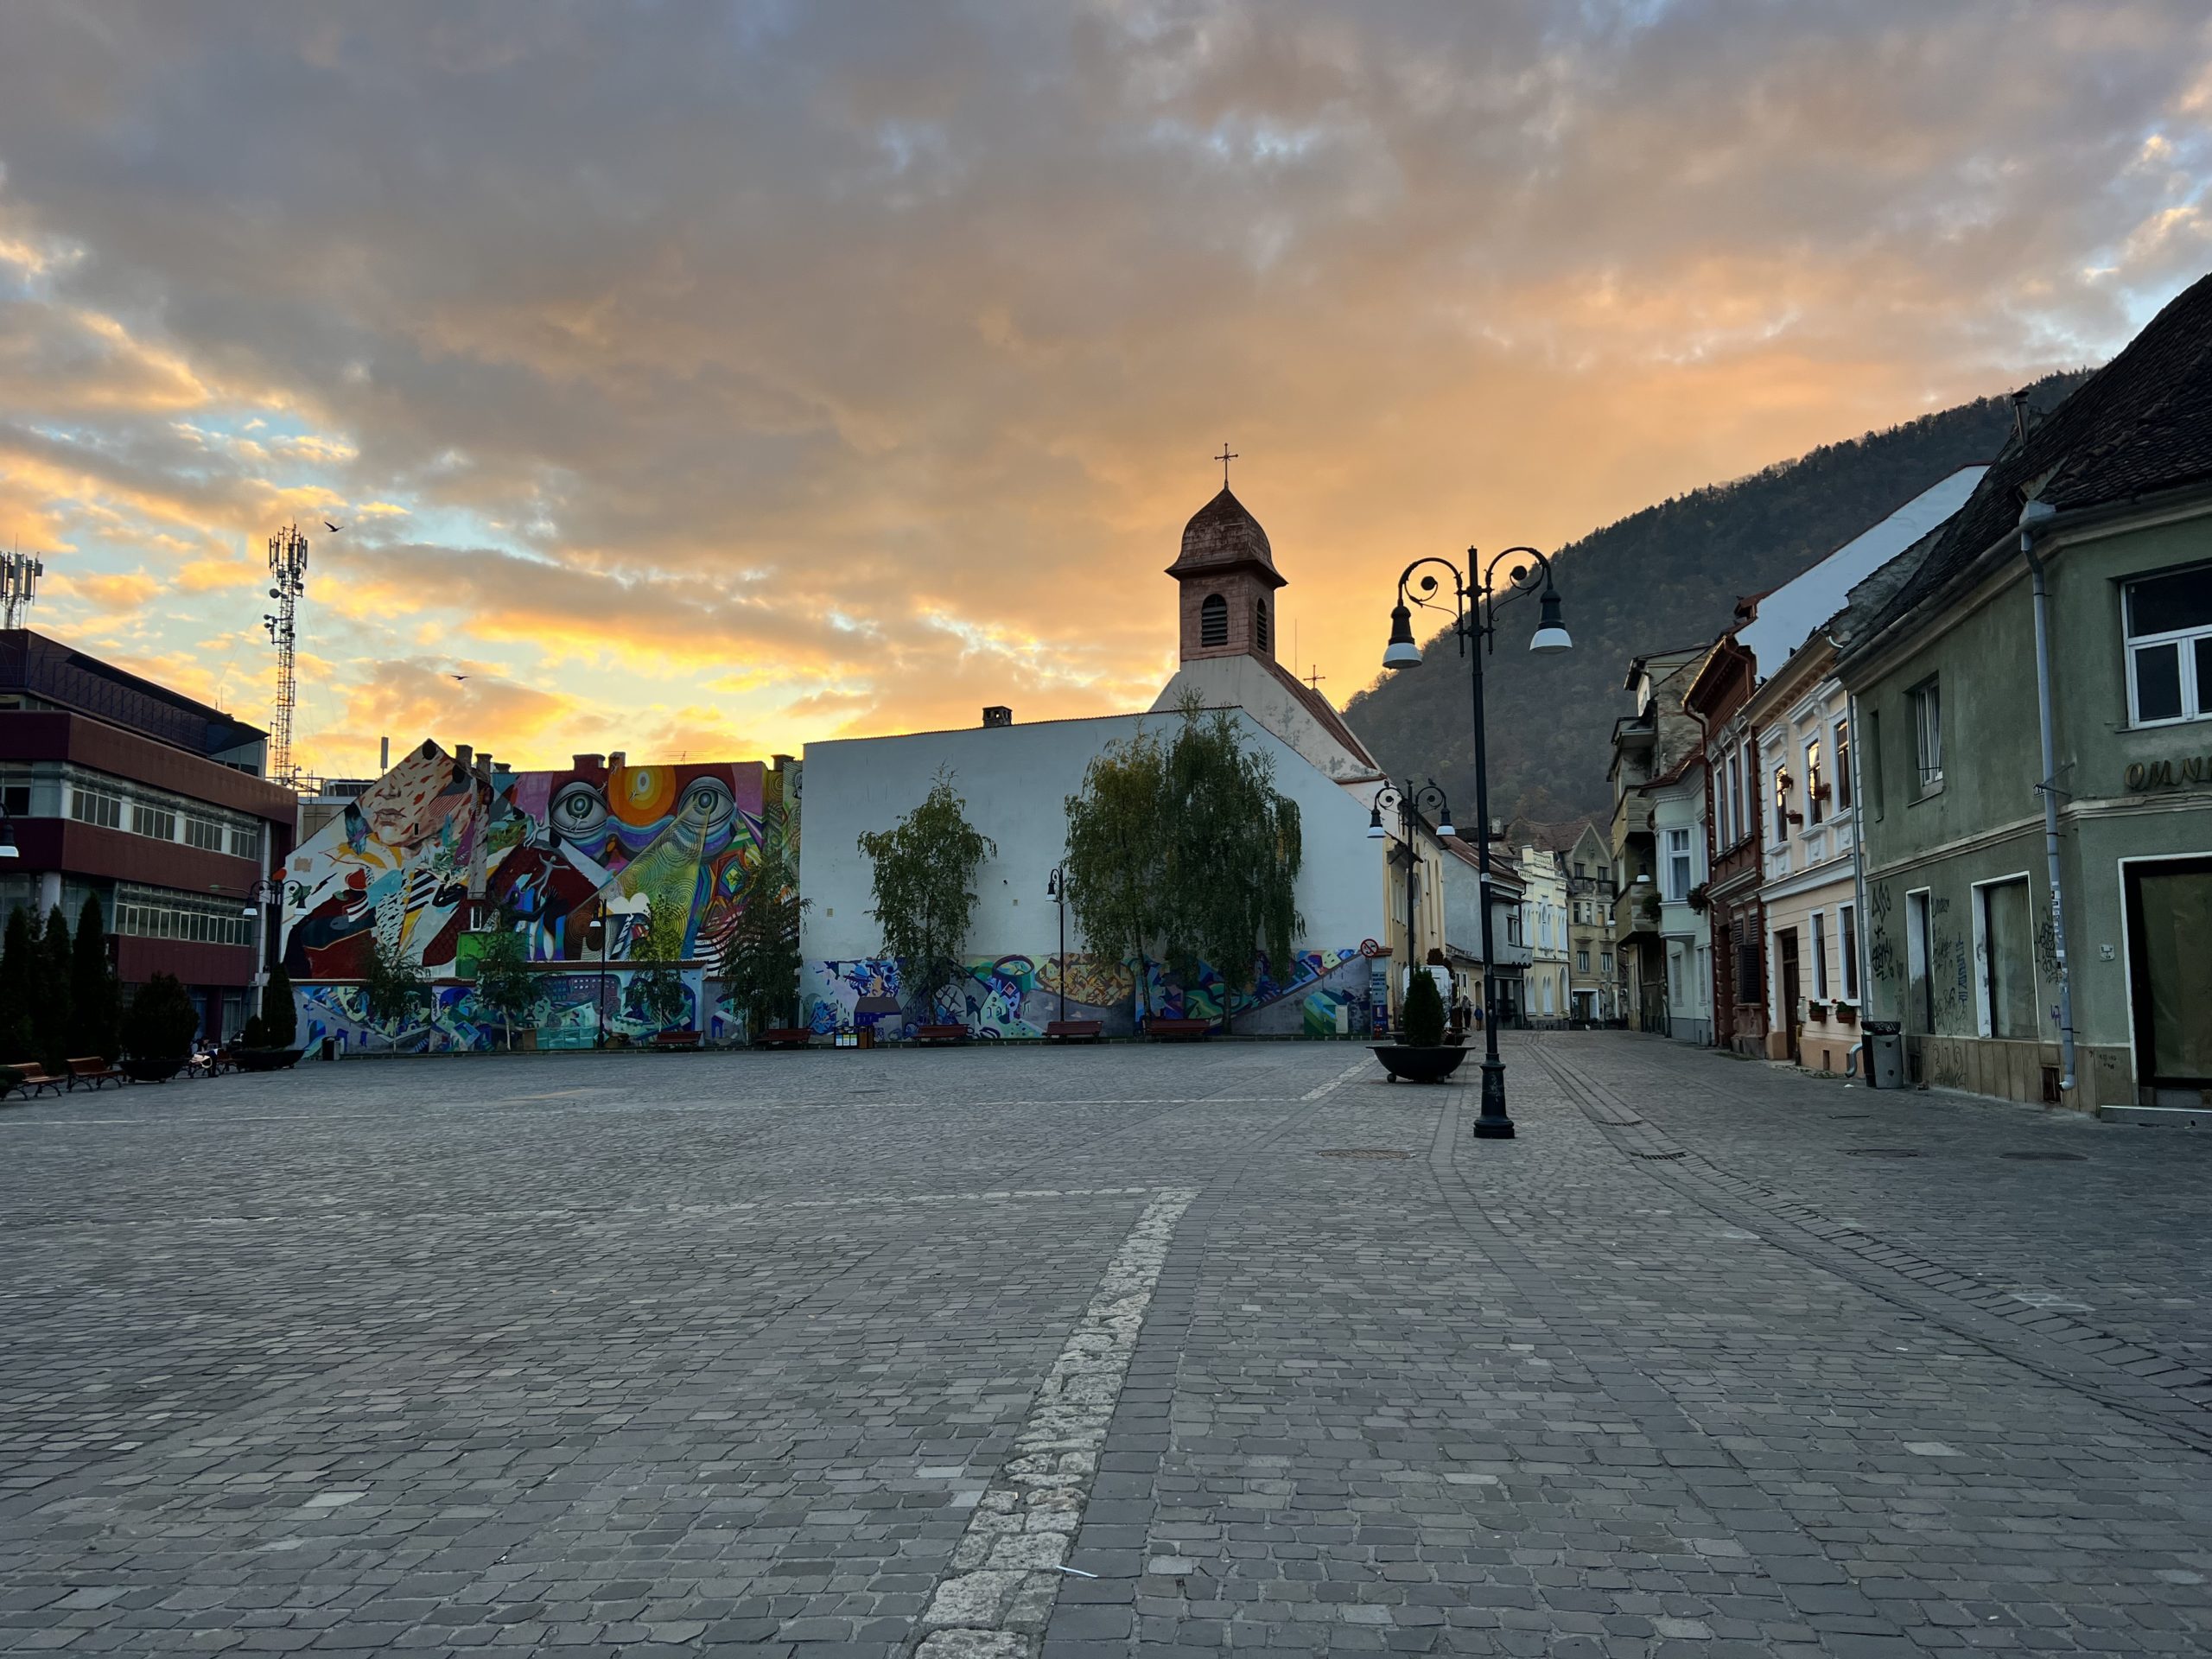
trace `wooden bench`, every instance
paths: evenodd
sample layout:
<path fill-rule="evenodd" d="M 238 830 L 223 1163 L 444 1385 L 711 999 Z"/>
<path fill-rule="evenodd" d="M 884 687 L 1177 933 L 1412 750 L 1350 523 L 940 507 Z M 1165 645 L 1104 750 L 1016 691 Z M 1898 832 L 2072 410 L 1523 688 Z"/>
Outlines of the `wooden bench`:
<path fill-rule="evenodd" d="M 1098 1042 L 1103 1036 L 1103 1021 L 1098 1020 L 1055 1020 L 1048 1023 L 1045 1032 L 1045 1038 L 1050 1041 L 1070 1042 Z"/>
<path fill-rule="evenodd" d="M 813 1034 L 808 1027 L 767 1027 L 757 1033 L 752 1040 L 755 1047 L 789 1049 L 808 1046 Z"/>
<path fill-rule="evenodd" d="M 109 1082 L 114 1082 L 119 1085 L 126 1080 L 124 1073 L 111 1065 L 105 1057 L 79 1057 L 65 1059 L 67 1086 L 72 1090 L 81 1083 L 87 1084 L 96 1090 Z"/>
<path fill-rule="evenodd" d="M 913 1038 L 917 1043 L 931 1045 L 957 1044 L 966 1041 L 969 1034 L 965 1025 L 938 1023 L 916 1026 Z"/>
<path fill-rule="evenodd" d="M 702 1035 L 696 1029 L 688 1029 L 664 1032 L 656 1034 L 652 1040 L 653 1046 L 658 1049 L 698 1049 L 702 1044 Z"/>
<path fill-rule="evenodd" d="M 9 1062 L 5 1069 L 20 1074 L 19 1081 L 11 1086 L 13 1090 L 22 1091 L 26 1099 L 34 1098 L 37 1094 L 48 1090 L 58 1092 L 62 1090 L 66 1079 L 46 1072 L 41 1064 L 35 1061 Z"/>
<path fill-rule="evenodd" d="M 1153 1017 L 1146 1020 L 1146 1033 L 1156 1040 L 1187 1041 L 1203 1039 L 1210 1032 L 1212 1022 L 1205 1019 Z"/>

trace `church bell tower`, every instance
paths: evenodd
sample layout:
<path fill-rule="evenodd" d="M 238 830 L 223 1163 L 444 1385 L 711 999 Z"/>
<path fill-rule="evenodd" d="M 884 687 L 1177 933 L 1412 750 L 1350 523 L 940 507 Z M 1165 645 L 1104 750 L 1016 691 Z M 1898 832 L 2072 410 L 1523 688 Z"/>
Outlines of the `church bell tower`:
<path fill-rule="evenodd" d="M 1263 529 L 1225 485 L 1187 524 L 1183 533 L 1179 556 L 1166 570 L 1179 586 L 1180 658 L 1185 663 L 1209 658 L 1249 656 L 1274 661 L 1274 592 L 1287 583 L 1274 566 L 1268 539 Z"/>

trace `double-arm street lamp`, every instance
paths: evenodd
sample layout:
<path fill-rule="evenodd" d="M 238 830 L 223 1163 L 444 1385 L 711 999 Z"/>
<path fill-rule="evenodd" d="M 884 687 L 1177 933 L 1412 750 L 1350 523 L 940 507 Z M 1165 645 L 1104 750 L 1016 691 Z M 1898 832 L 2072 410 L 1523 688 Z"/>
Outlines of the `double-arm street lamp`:
<path fill-rule="evenodd" d="M 1431 779 L 1426 785 L 1417 789 L 1409 778 L 1402 786 L 1385 784 L 1374 797 L 1367 836 L 1378 841 L 1389 836 L 1382 818 L 1386 808 L 1397 811 L 1406 863 L 1408 976 L 1401 996 L 1409 994 L 1413 971 L 1421 965 L 1415 931 L 1415 875 L 1419 861 L 1417 829 L 1427 824 L 1422 811 L 1433 809 L 1439 817 L 1435 834 L 1440 837 L 1455 835 L 1451 811 L 1443 790 Z"/>
<path fill-rule="evenodd" d="M 1495 647 L 1497 608 L 1524 593 L 1540 593 L 1542 611 L 1529 649 L 1546 654 L 1568 650 L 1572 643 L 1562 620 L 1549 558 L 1532 547 L 1507 548 L 1484 563 L 1471 547 L 1465 574 L 1452 561 L 1432 556 L 1414 560 L 1400 575 L 1383 664 L 1393 671 L 1419 666 L 1423 658 L 1413 635 L 1408 587 L 1424 565 L 1436 565 L 1446 573 L 1455 619 L 1452 629 L 1462 657 L 1472 655 L 1472 713 L 1476 783 L 1485 1057 L 1482 1064 L 1481 1110 L 1473 1132 L 1479 1138 L 1512 1138 L 1516 1128 L 1506 1111 L 1503 1067 L 1498 1053 L 1494 992 L 1493 921 L 1491 899 L 1491 847 L 1484 715 L 1484 657 Z M 1422 574 L 1410 602 L 1429 607 L 1440 586 L 1437 575 Z M 1496 577 L 1508 560 L 1519 560 L 1507 569 L 1502 585 Z"/>

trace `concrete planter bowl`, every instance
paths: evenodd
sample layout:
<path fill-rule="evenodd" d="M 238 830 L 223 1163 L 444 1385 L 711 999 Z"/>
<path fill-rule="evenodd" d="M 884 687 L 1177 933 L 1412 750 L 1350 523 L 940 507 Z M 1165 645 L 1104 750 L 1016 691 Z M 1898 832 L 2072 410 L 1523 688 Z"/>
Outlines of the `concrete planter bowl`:
<path fill-rule="evenodd" d="M 1394 1044 L 1376 1044 L 1370 1046 L 1385 1068 L 1389 1081 L 1440 1083 L 1457 1071 L 1467 1054 L 1465 1047 L 1458 1046 L 1418 1046 Z"/>
<path fill-rule="evenodd" d="M 180 1056 L 174 1058 L 149 1057 L 130 1057 L 118 1062 L 118 1068 L 135 1083 L 148 1084 L 163 1083 L 173 1077 L 186 1066 L 186 1057 Z"/>

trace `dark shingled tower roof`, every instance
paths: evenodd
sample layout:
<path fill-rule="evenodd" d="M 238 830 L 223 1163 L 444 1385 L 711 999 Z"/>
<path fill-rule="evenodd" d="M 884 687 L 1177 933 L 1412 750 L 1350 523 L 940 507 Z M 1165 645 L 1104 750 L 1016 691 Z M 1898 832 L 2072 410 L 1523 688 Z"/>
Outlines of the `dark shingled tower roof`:
<path fill-rule="evenodd" d="M 1226 486 L 1188 521 L 1183 533 L 1180 555 L 1166 573 L 1177 577 L 1251 568 L 1274 588 L 1287 583 L 1273 565 L 1270 544 L 1263 529 Z"/>

